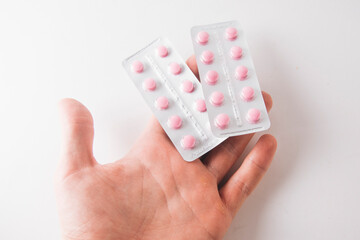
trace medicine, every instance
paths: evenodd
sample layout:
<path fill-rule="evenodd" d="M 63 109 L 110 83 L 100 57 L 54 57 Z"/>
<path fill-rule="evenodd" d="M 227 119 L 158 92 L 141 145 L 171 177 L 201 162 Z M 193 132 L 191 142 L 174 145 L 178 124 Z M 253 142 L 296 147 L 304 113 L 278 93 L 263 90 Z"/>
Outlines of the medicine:
<path fill-rule="evenodd" d="M 141 73 L 143 70 L 143 66 L 142 62 L 138 61 L 134 61 L 132 64 L 132 68 L 133 72 L 137 73 Z"/>
<path fill-rule="evenodd" d="M 238 66 L 235 71 L 235 78 L 239 80 L 243 80 L 247 77 L 248 69 L 244 66 Z"/>
<path fill-rule="evenodd" d="M 170 117 L 168 121 L 168 126 L 173 129 L 178 129 L 180 128 L 182 124 L 182 120 L 181 117 L 178 116 L 178 115 L 174 115 Z"/>
<path fill-rule="evenodd" d="M 211 64 L 213 62 L 214 56 L 213 52 L 209 51 L 204 51 L 201 56 L 201 61 L 206 64 Z"/>
<path fill-rule="evenodd" d="M 226 137 L 215 137 L 208 125 L 210 125 L 201 85 L 199 81 L 168 40 L 164 38 L 159 38 L 147 46 L 123 61 L 123 65 L 128 74 L 157 119 L 171 141 L 184 160 L 190 162 L 202 156 L 226 139 Z"/>
<path fill-rule="evenodd" d="M 144 80 L 143 86 L 145 90 L 150 91 L 154 91 L 156 88 L 156 83 L 154 79 L 152 78 L 148 78 Z"/>
<path fill-rule="evenodd" d="M 232 27 L 230 27 L 226 29 L 226 38 L 231 41 L 235 40 L 237 37 L 237 29 Z"/>
<path fill-rule="evenodd" d="M 258 109 L 253 108 L 249 110 L 247 114 L 247 120 L 251 123 L 257 123 L 259 121 L 261 113 L 260 112 Z"/>
<path fill-rule="evenodd" d="M 203 31 L 201 32 L 199 32 L 197 36 L 197 41 L 198 43 L 203 45 L 207 44 L 209 38 L 209 34 L 207 32 Z"/>
<path fill-rule="evenodd" d="M 189 93 L 193 92 L 194 88 L 194 84 L 190 81 L 188 80 L 184 80 L 182 84 L 182 90 L 187 93 Z"/>
<path fill-rule="evenodd" d="M 226 137 L 235 136 L 267 130 L 270 126 L 270 122 L 259 84 L 254 65 L 251 57 L 250 50 L 245 37 L 244 31 L 236 21 L 200 26 L 196 26 L 191 29 L 191 35 L 204 97 L 206 101 L 207 112 L 212 133 L 218 137 Z M 207 43 L 199 40 L 206 31 Z"/>
<path fill-rule="evenodd" d="M 159 46 L 157 50 L 158 55 L 163 58 L 167 56 L 168 55 L 168 51 L 166 47 L 164 46 Z"/>
<path fill-rule="evenodd" d="M 166 97 L 163 96 L 159 97 L 156 101 L 156 105 L 159 110 L 163 110 L 168 108 L 168 99 Z"/>
<path fill-rule="evenodd" d="M 196 142 L 196 138 L 195 140 L 194 136 L 190 135 L 187 135 L 183 137 L 181 141 L 181 144 L 184 149 L 190 149 L 194 148 Z"/>
<path fill-rule="evenodd" d="M 177 75 L 181 73 L 181 67 L 178 63 L 172 62 L 174 63 L 171 63 L 169 67 L 170 71 L 173 75 Z"/>
<path fill-rule="evenodd" d="M 233 46 L 230 51 L 230 55 L 232 59 L 237 60 L 241 58 L 242 54 L 242 48 L 238 46 Z"/>
<path fill-rule="evenodd" d="M 210 85 L 215 85 L 217 83 L 218 77 L 218 73 L 216 71 L 212 70 L 211 70 L 207 72 L 206 75 L 205 81 Z"/>
<path fill-rule="evenodd" d="M 216 91 L 217 92 L 213 92 L 211 95 L 210 99 L 210 103 L 215 106 L 219 106 L 222 105 L 224 98 L 224 97 L 223 93 Z"/>
<path fill-rule="evenodd" d="M 251 101 L 253 99 L 254 95 L 254 89 L 248 86 L 247 86 L 243 88 L 241 92 L 241 98 L 245 101 Z"/>
<path fill-rule="evenodd" d="M 227 128 L 227 127 L 229 123 L 230 119 L 228 115 L 224 113 L 217 115 L 215 119 L 215 124 L 218 128 L 223 129 Z"/>
<path fill-rule="evenodd" d="M 196 101 L 196 109 L 200 112 L 206 112 L 206 110 L 207 110 L 205 101 L 206 100 L 200 99 Z"/>

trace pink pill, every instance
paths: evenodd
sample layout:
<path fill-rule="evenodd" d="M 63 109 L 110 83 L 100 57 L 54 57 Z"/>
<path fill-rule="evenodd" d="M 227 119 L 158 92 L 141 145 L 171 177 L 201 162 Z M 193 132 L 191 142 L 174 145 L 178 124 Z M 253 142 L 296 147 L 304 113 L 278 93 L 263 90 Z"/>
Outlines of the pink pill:
<path fill-rule="evenodd" d="M 218 106 L 222 105 L 224 98 L 224 97 L 223 93 L 216 91 L 212 93 L 210 99 L 210 103 L 215 106 Z"/>
<path fill-rule="evenodd" d="M 223 129 L 227 128 L 229 123 L 230 119 L 228 115 L 224 113 L 217 115 L 215 119 L 215 126 L 216 126 L 221 129 Z"/>
<path fill-rule="evenodd" d="M 202 31 L 198 33 L 197 37 L 197 41 L 198 43 L 203 45 L 207 44 L 209 38 L 209 34 L 207 32 L 203 31 Z"/>
<path fill-rule="evenodd" d="M 181 69 L 182 70 L 180 65 L 177 63 L 171 63 L 169 66 L 170 71 L 173 75 L 177 75 L 181 73 Z"/>
<path fill-rule="evenodd" d="M 239 47 L 239 46 L 235 46 L 231 48 L 230 53 L 232 59 L 236 60 L 241 58 L 242 54 L 242 48 Z"/>
<path fill-rule="evenodd" d="M 248 70 L 245 66 L 238 66 L 235 71 L 235 75 L 236 79 L 240 80 L 244 80 L 247 76 Z"/>
<path fill-rule="evenodd" d="M 182 90 L 187 93 L 189 93 L 193 92 L 194 88 L 194 84 L 190 81 L 189 80 L 185 80 L 184 82 L 183 80 L 182 86 Z"/>
<path fill-rule="evenodd" d="M 182 123 L 182 119 L 177 115 L 175 115 L 171 116 L 168 120 L 168 122 L 167 122 L 169 127 L 173 129 L 179 129 L 181 127 Z"/>
<path fill-rule="evenodd" d="M 205 101 L 202 99 L 200 99 L 196 101 L 196 109 L 200 112 L 205 112 L 207 110 Z"/>
<path fill-rule="evenodd" d="M 151 78 L 146 78 L 148 79 L 145 79 L 143 83 L 143 87 L 145 90 L 152 91 L 156 89 L 156 84 L 155 80 Z"/>
<path fill-rule="evenodd" d="M 260 115 L 261 115 L 259 110 L 254 108 L 253 108 L 249 110 L 246 117 L 247 121 L 251 123 L 257 123 L 260 119 Z"/>
<path fill-rule="evenodd" d="M 241 98 L 245 101 L 251 101 L 253 99 L 254 95 L 254 89 L 251 87 L 247 86 L 243 88 L 242 87 L 241 94 Z"/>
<path fill-rule="evenodd" d="M 168 107 L 168 99 L 166 97 L 163 96 L 159 97 L 156 101 L 156 107 L 161 110 L 167 109 Z"/>
<path fill-rule="evenodd" d="M 213 52 L 212 52 L 208 50 L 205 51 L 204 50 L 201 56 L 201 61 L 206 64 L 211 64 L 213 62 L 214 56 Z"/>
<path fill-rule="evenodd" d="M 143 71 L 143 66 L 142 62 L 138 61 L 135 61 L 133 62 L 131 67 L 133 72 L 138 73 L 144 72 Z"/>
<path fill-rule="evenodd" d="M 159 46 L 157 50 L 158 55 L 163 58 L 164 56 L 165 58 L 168 54 L 168 51 L 166 47 L 164 46 Z"/>
<path fill-rule="evenodd" d="M 194 148 L 196 141 L 194 137 L 195 136 L 189 135 L 187 135 L 183 137 L 181 141 L 181 146 L 185 149 L 190 149 Z"/>
<path fill-rule="evenodd" d="M 226 29 L 226 37 L 227 39 L 232 41 L 236 39 L 237 37 L 237 30 L 234 28 L 230 27 Z"/>
<path fill-rule="evenodd" d="M 217 71 L 211 70 L 207 72 L 206 75 L 205 81 L 210 85 L 214 85 L 216 84 L 218 79 L 218 75 Z"/>

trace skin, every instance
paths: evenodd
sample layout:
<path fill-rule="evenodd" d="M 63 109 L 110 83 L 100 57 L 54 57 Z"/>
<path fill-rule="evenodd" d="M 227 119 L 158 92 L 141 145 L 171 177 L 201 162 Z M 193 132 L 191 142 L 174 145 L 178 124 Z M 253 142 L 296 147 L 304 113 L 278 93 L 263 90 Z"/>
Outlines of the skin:
<path fill-rule="evenodd" d="M 169 240 L 182 239 L 222 239 L 240 207 L 259 182 L 269 167 L 275 153 L 277 144 L 273 136 L 266 134 L 261 137 L 251 151 L 245 158 L 241 166 L 220 189 L 219 183 L 241 155 L 253 134 L 231 137 L 211 151 L 203 158 L 190 163 L 184 161 L 171 142 L 156 119 L 152 119 L 145 131 L 125 157 L 110 164 L 100 165 L 95 159 L 92 152 L 94 132 L 92 116 L 85 106 L 73 99 L 63 99 L 60 103 L 61 119 L 63 130 L 63 143 L 61 156 L 55 180 L 57 202 L 62 232 L 62 238 L 67 240 L 82 239 L 86 240 L 139 239 L 165 239 Z M 194 73 L 199 76 L 194 55 L 188 59 L 187 63 Z M 272 105 L 271 95 L 262 92 L 268 111 Z"/>

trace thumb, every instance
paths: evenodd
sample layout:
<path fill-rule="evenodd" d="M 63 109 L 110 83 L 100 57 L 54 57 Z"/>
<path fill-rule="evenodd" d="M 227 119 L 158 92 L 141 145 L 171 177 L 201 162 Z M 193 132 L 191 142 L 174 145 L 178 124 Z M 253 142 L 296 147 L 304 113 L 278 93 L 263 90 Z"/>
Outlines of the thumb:
<path fill-rule="evenodd" d="M 94 135 L 93 120 L 91 114 L 87 108 L 79 102 L 73 99 L 62 99 L 59 104 L 60 116 L 62 131 L 62 145 L 60 161 L 58 171 L 59 177 L 63 178 L 83 168 L 96 164 L 92 151 L 93 147 L 93 139 Z"/>

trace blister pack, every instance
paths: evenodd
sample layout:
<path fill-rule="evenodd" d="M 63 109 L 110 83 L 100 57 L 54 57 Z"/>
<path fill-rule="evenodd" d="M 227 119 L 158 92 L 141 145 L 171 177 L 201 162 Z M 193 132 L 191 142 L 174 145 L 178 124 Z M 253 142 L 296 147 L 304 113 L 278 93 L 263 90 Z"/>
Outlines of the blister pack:
<path fill-rule="evenodd" d="M 249 49 L 243 30 L 236 21 L 200 26 L 196 26 L 191 29 L 191 35 L 198 66 L 203 92 L 205 98 L 212 131 L 216 137 L 227 137 L 251 133 L 265 130 L 270 127 L 270 121 L 266 109 Z"/>
<path fill-rule="evenodd" d="M 163 38 L 159 38 L 143 49 L 123 61 L 123 65 L 129 75 L 167 134 L 185 161 L 193 161 L 212 149 L 226 139 L 216 137 L 212 134 L 208 118 L 206 105 L 202 93 L 201 85 L 195 76 L 167 39 Z"/>

